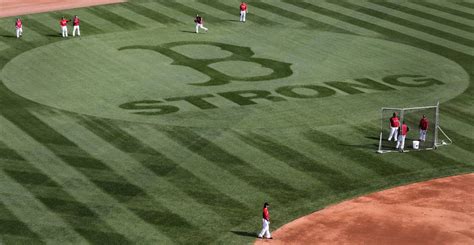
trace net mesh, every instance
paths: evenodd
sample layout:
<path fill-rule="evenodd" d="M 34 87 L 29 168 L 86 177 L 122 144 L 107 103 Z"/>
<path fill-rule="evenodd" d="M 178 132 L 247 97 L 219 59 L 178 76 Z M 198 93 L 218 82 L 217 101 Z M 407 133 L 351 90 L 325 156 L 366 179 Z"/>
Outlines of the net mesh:
<path fill-rule="evenodd" d="M 436 107 L 432 107 L 406 108 L 405 109 L 391 108 L 383 108 L 382 113 L 381 125 L 382 131 L 382 140 L 380 150 L 386 151 L 389 150 L 395 150 L 396 142 L 392 136 L 392 141 L 388 141 L 390 130 L 390 119 L 396 112 L 400 120 L 400 126 L 403 120 L 409 129 L 405 142 L 405 149 L 413 149 L 413 141 L 417 141 L 421 138 L 420 131 L 420 120 L 424 114 L 428 121 L 428 128 L 426 131 L 426 136 L 425 141 L 419 141 L 419 150 L 434 148 L 436 136 L 435 134 L 436 128 Z"/>

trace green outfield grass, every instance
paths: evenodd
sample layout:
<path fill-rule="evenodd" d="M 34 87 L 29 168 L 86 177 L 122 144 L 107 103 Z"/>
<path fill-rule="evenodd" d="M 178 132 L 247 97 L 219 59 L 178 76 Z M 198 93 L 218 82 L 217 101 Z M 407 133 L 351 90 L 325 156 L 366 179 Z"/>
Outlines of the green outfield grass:
<path fill-rule="evenodd" d="M 440 177 L 472 172 L 474 168 L 474 7 L 469 1 L 366 1 L 250 0 L 247 23 L 239 23 L 238 0 L 139 0 L 126 3 L 24 16 L 24 36 L 17 40 L 14 33 L 14 17 L 0 19 L 0 244 L 24 243 L 165 244 L 171 243 L 207 244 L 252 243 L 261 225 L 261 207 L 265 201 L 271 203 L 272 230 L 297 218 L 349 198 L 399 185 Z M 434 151 L 376 154 L 380 129 L 380 108 L 434 105 L 440 102 L 440 123 L 455 144 Z M 57 18 L 64 15 L 81 17 L 81 37 L 60 38 Z M 203 15 L 208 32 L 194 33 L 193 17 L 197 14 Z M 411 125 L 410 140 L 417 138 L 416 125 Z"/>

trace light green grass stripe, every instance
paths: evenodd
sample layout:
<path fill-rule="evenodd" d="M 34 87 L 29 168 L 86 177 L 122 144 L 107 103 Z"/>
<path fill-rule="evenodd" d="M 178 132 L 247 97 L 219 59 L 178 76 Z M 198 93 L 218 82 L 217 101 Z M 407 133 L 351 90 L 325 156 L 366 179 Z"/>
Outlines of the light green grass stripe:
<path fill-rule="evenodd" d="M 59 23 L 59 19 L 52 18 L 48 13 L 44 13 L 42 14 L 29 15 L 24 17 L 25 21 L 25 24 L 30 24 L 28 25 L 35 29 L 34 30 L 44 36 L 50 37 L 52 36 L 57 37 L 55 36 L 60 37 L 61 32 Z M 67 29 L 71 32 L 70 28 Z"/>
<path fill-rule="evenodd" d="M 416 18 L 428 20 L 427 23 L 432 23 L 432 22 L 440 24 L 454 28 L 458 30 L 462 30 L 468 33 L 473 33 L 474 27 L 467 25 L 464 23 L 456 22 L 450 19 L 443 18 L 439 16 L 432 14 L 429 12 L 425 12 L 417 10 L 413 8 L 407 7 L 406 4 L 402 4 L 397 2 L 382 1 L 371 0 L 373 3 L 377 4 L 409 14 Z"/>
<path fill-rule="evenodd" d="M 43 172 L 48 174 L 51 178 L 63 187 L 65 191 L 75 198 L 78 201 L 82 203 L 89 203 L 88 207 L 92 210 L 107 224 L 113 229 L 126 237 L 136 241 L 142 240 L 143 232 L 150 234 L 155 234 L 150 242 L 165 242 L 170 240 L 165 238 L 155 230 L 115 201 L 115 200 L 101 191 L 83 175 L 65 163 L 51 152 L 44 146 L 32 138 L 1 115 L 0 118 L 0 124 L 6 128 L 5 133 L 0 136 L 9 147 L 15 150 L 23 157 Z M 88 200 L 100 198 L 103 202 L 103 205 L 91 205 Z"/>
<path fill-rule="evenodd" d="M 407 15 L 402 12 L 393 10 L 393 9 L 384 7 L 370 2 L 365 2 L 359 5 L 371 10 L 372 11 L 377 11 L 384 14 L 382 15 L 388 20 L 411 28 L 431 34 L 469 47 L 474 47 L 474 42 L 472 39 L 472 33 L 465 35 L 465 33 L 459 34 L 455 33 L 457 29 L 454 29 L 450 27 L 442 26 L 436 24 L 432 25 L 433 24 L 423 20 L 411 19 L 412 15 Z"/>
<path fill-rule="evenodd" d="M 166 181 L 160 178 L 144 167 L 135 159 L 128 154 L 116 148 L 92 132 L 76 122 L 76 120 L 68 116 L 56 114 L 55 118 L 51 115 L 46 116 L 43 111 L 42 113 L 35 113 L 40 119 L 49 125 L 54 128 L 64 136 L 73 142 L 96 159 L 100 160 L 132 184 L 141 188 L 150 196 L 174 213 L 180 215 L 192 224 L 198 227 L 205 225 L 203 221 L 189 215 L 196 209 L 200 210 L 200 215 L 204 215 L 209 216 L 208 222 L 220 223 L 218 215 L 203 205 L 196 202 L 180 190 Z M 157 234 L 150 233 L 149 236 L 157 236 Z"/>
<path fill-rule="evenodd" d="M 215 8 L 220 10 L 221 11 L 226 12 L 236 18 L 239 13 L 238 5 L 237 4 L 232 6 L 227 4 L 222 1 L 218 0 L 197 0 L 197 2 L 204 4 L 209 6 L 209 8 Z M 264 25 L 276 25 L 280 24 L 277 21 L 268 19 L 264 17 L 257 15 L 253 15 L 252 18 L 249 18 L 249 21 L 257 24 Z"/>
<path fill-rule="evenodd" d="M 120 4 L 115 4 L 117 5 L 109 6 L 104 6 L 98 9 L 103 10 L 107 10 L 111 12 L 112 13 L 116 14 L 122 18 L 137 24 L 139 26 L 137 27 L 142 27 L 144 28 L 157 24 L 161 26 L 161 23 L 158 23 L 153 20 L 142 15 L 139 15 L 132 11 L 126 8 L 125 8 Z M 114 21 L 115 20 L 108 19 L 105 17 L 108 21 L 110 21 L 115 24 L 119 24 Z M 120 24 L 121 28 L 126 28 L 121 25 Z M 129 29 L 134 29 L 130 27 Z M 133 26 L 134 28 L 137 26 Z"/>
<path fill-rule="evenodd" d="M 224 131 L 219 136 L 212 139 L 213 142 L 219 145 L 225 150 L 232 154 L 239 156 L 243 160 L 254 166 L 255 168 L 268 173 L 274 176 L 278 176 L 279 180 L 301 191 L 306 191 L 324 186 L 324 184 L 313 178 L 306 172 L 295 169 L 286 163 L 263 152 L 241 140 L 238 135 L 244 133 L 238 130 L 237 133 L 229 131 Z"/>
<path fill-rule="evenodd" d="M 474 19 L 474 13 L 471 9 L 464 6 L 461 6 L 450 1 L 441 1 L 437 3 L 435 4 L 437 4 L 454 10 L 465 13 L 471 16 L 470 20 L 471 19 Z"/>
<path fill-rule="evenodd" d="M 158 2 L 150 1 L 151 2 L 143 3 L 144 6 L 149 8 L 150 9 L 155 9 L 160 11 L 161 12 L 166 13 L 176 19 L 185 24 L 188 24 L 193 25 L 193 18 L 190 18 L 190 16 L 185 14 L 186 13 L 181 12 L 177 9 L 170 7 L 168 7 Z"/>
<path fill-rule="evenodd" d="M 40 236 L 45 242 L 58 243 L 88 243 L 56 214 L 52 212 L 40 202 L 26 189 L 8 176 L 2 171 L 0 171 L 0 195 L 2 202 L 18 219 L 26 225 L 34 232 Z"/>
<path fill-rule="evenodd" d="M 152 9 L 146 7 L 145 5 L 128 2 L 129 3 L 124 3 L 120 6 L 122 6 L 136 13 L 137 14 L 142 15 L 149 18 L 154 20 L 159 23 L 166 25 L 173 24 L 177 24 L 180 22 L 168 14 L 161 12 L 161 10 L 156 11 Z"/>
<path fill-rule="evenodd" d="M 19 40 L 16 39 L 16 31 L 14 25 L 14 19 L 0 19 L 0 28 L 1 36 L 0 38 L 4 39 L 4 42 L 13 48 L 18 46 L 19 43 L 24 42 L 45 41 L 48 39 L 36 31 L 38 30 L 33 29 L 26 20 L 23 20 L 23 37 Z"/>
<path fill-rule="evenodd" d="M 321 14 L 320 9 L 317 5 L 312 3 L 306 2 L 302 0 L 283 0 L 281 1 L 287 4 L 284 8 L 292 9 L 293 12 L 297 12 L 304 15 L 314 19 L 317 19 L 328 24 L 341 27 L 342 28 L 349 31 L 360 35 L 372 37 L 377 37 L 381 36 L 381 34 L 371 30 L 362 27 L 349 22 L 342 21 L 330 15 Z"/>
<path fill-rule="evenodd" d="M 263 199 L 266 195 L 257 189 L 251 186 L 212 163 L 179 145 L 174 141 L 168 138 L 168 136 L 150 126 L 144 125 L 133 125 L 128 128 L 124 128 L 128 133 L 141 139 L 146 144 L 154 149 L 158 150 L 181 166 L 194 174 L 198 177 L 222 192 L 239 201 L 247 205 L 254 202 L 256 200 Z"/>
<path fill-rule="evenodd" d="M 471 31 L 464 31 L 442 23 L 432 21 L 428 19 L 405 13 L 404 11 L 400 11 L 385 5 L 384 2 L 372 1 L 364 6 L 370 7 L 372 9 L 388 13 L 402 19 L 406 20 L 425 26 L 429 28 L 433 28 L 450 34 L 455 35 L 460 38 L 463 38 L 473 40 L 474 38 L 474 33 Z"/>
<path fill-rule="evenodd" d="M 0 235 L 0 244 L 23 244 L 34 245 L 45 244 L 45 242 L 43 241 L 38 240 L 34 238 L 25 237 L 23 236 L 19 236 L 7 234 L 2 234 L 4 235 Z M 48 241 L 48 243 L 53 244 L 53 241 Z"/>
<path fill-rule="evenodd" d="M 408 7 L 424 12 L 430 13 L 437 16 L 447 19 L 473 27 L 474 25 L 474 21 L 463 18 L 457 15 L 450 14 L 440 10 L 434 9 L 421 5 L 413 3 L 408 1 L 409 2 L 404 2 L 404 6 Z"/>
<path fill-rule="evenodd" d="M 419 31 L 378 18 L 373 16 L 361 13 L 348 8 L 343 7 L 345 4 L 338 5 L 339 2 L 333 2 L 331 3 L 321 3 L 320 5 L 323 7 L 352 17 L 358 19 L 398 32 L 400 32 L 406 35 L 416 38 L 438 45 L 460 52 L 472 55 L 474 55 L 474 49 L 435 36 Z"/>
<path fill-rule="evenodd" d="M 221 23 L 223 23 L 223 20 L 213 15 L 213 13 L 207 12 L 208 8 L 200 6 L 199 5 L 201 4 L 194 2 L 196 1 L 183 1 L 185 2 L 175 1 L 159 0 L 155 2 L 157 2 L 161 5 L 166 6 L 169 8 L 172 8 L 178 11 L 187 15 L 187 21 L 184 21 L 184 23 L 192 23 L 191 21 L 195 18 L 197 14 L 198 14 L 203 17 L 206 22 Z"/>

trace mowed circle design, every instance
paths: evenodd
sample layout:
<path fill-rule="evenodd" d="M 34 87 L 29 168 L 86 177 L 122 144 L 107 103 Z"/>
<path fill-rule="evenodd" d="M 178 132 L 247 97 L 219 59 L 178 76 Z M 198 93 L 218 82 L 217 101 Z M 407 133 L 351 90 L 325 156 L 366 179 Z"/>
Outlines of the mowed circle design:
<path fill-rule="evenodd" d="M 210 34 L 197 36 L 165 30 L 158 32 L 141 31 L 111 34 L 51 44 L 27 52 L 11 60 L 4 68 L 1 75 L 4 83 L 11 91 L 30 100 L 52 107 L 77 113 L 121 120 L 199 127 L 235 127 L 248 128 L 293 126 L 311 121 L 315 125 L 339 124 L 342 113 L 357 113 L 354 123 L 376 117 L 381 106 L 408 106 L 424 104 L 434 104 L 437 100 L 444 101 L 456 96 L 466 89 L 469 83 L 468 74 L 456 63 L 442 56 L 410 46 L 381 39 L 352 35 L 300 30 L 282 40 L 277 31 L 271 32 L 266 28 L 242 39 L 239 33 L 228 32 L 215 38 Z"/>

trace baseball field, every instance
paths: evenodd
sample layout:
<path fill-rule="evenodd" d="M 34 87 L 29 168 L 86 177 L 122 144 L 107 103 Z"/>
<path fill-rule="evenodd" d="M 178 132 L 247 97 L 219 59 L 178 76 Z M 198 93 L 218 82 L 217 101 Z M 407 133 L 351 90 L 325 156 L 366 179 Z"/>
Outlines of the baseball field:
<path fill-rule="evenodd" d="M 271 203 L 272 230 L 312 212 L 361 195 L 419 181 L 474 172 L 474 1 L 453 1 L 257 0 L 248 1 L 247 22 L 239 22 L 239 0 L 134 0 L 121 3 L 21 15 L 0 17 L 0 244 L 56 244 L 79 243 L 104 244 L 251 244 L 261 228 L 261 209 L 264 202 Z M 436 105 L 440 101 L 439 124 L 454 143 L 434 150 L 378 154 L 381 107 L 411 107 Z M 60 36 L 59 20 L 63 15 L 69 19 L 75 14 L 81 19 L 81 37 L 72 37 L 70 24 L 68 39 Z M 208 30 L 195 33 L 195 14 L 201 15 Z M 417 125 L 410 125 L 406 148 L 418 137 Z M 23 37 L 15 38 L 15 21 L 18 16 L 23 20 Z M 30 12 L 19 4 L 20 11 Z"/>

